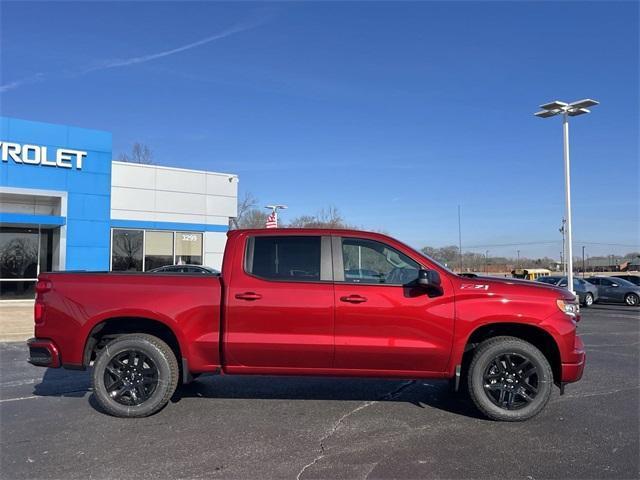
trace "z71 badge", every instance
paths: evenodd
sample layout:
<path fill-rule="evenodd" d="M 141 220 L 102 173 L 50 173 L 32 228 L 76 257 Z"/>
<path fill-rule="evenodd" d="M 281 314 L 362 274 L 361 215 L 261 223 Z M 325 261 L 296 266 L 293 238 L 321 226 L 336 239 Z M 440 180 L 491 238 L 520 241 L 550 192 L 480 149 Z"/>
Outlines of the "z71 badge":
<path fill-rule="evenodd" d="M 463 289 L 482 290 L 488 290 L 490 285 L 486 284 L 462 284 L 460 288 Z"/>

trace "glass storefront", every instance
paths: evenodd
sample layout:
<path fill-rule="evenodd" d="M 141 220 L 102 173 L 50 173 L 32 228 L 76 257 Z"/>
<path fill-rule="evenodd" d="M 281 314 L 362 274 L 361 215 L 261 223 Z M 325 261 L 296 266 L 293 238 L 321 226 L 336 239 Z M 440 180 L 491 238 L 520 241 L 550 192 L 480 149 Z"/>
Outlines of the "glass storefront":
<path fill-rule="evenodd" d="M 114 229 L 112 233 L 112 246 L 111 269 L 115 271 L 142 271 L 143 261 L 143 238 L 144 232 L 140 230 L 116 230 Z"/>
<path fill-rule="evenodd" d="M 35 295 L 35 284 L 39 273 L 51 271 L 52 267 L 53 237 L 53 231 L 49 229 L 6 227 L 0 227 L 0 299 L 4 300 L 17 299 L 33 299 Z"/>
<path fill-rule="evenodd" d="M 182 232 L 147 230 L 123 229 L 112 229 L 111 266 L 112 271 L 148 271 L 162 266 L 180 264 L 191 264 L 202 265 L 203 257 L 203 234 L 199 232 Z"/>

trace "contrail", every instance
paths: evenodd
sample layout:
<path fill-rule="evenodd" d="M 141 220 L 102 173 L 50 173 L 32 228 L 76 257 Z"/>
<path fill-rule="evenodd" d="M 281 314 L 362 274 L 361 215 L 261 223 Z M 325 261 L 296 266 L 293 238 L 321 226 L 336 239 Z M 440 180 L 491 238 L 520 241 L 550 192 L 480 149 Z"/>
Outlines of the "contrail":
<path fill-rule="evenodd" d="M 78 77 L 92 72 L 144 63 L 169 56 L 195 48 L 254 28 L 266 22 L 267 18 L 257 21 L 241 23 L 215 34 L 191 43 L 167 50 L 146 55 L 121 59 L 105 60 L 96 65 L 84 68 L 70 75 L 72 77 Z M 0 85 L 0 93 L 15 89 L 24 85 L 43 81 L 48 76 L 43 73 L 37 73 L 37 74 L 7 83 Z"/>
<path fill-rule="evenodd" d="M 86 69 L 81 73 L 86 73 L 99 70 L 122 67 L 137 64 L 143 63 L 172 55 L 198 47 L 223 38 L 255 28 L 264 22 L 264 20 L 256 22 L 240 24 L 218 33 L 204 38 L 195 42 L 171 49 L 147 55 L 122 59 L 107 60 L 99 65 Z"/>
<path fill-rule="evenodd" d="M 29 77 L 26 77 L 22 79 L 10 82 L 6 84 L 0 85 L 0 93 L 2 93 L 19 87 L 28 84 L 36 83 L 42 81 L 46 76 L 42 73 L 37 73 Z"/>

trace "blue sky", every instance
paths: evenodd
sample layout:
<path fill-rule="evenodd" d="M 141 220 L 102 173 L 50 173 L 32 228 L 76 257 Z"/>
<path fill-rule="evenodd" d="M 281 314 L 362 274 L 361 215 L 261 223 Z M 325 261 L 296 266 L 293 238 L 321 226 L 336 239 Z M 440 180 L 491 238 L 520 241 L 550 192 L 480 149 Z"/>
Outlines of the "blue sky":
<path fill-rule="evenodd" d="M 108 130 L 113 132 L 115 156 L 139 140 L 151 146 L 158 164 L 238 173 L 242 192 L 249 191 L 264 203 L 277 202 L 291 205 L 284 218 L 313 212 L 335 204 L 350 222 L 370 229 L 382 229 L 415 246 L 457 244 L 457 204 L 461 204 L 463 246 L 496 255 L 559 256 L 561 245 L 559 227 L 564 207 L 561 120 L 533 118 L 539 104 L 556 99 L 571 101 L 589 97 L 601 101 L 591 115 L 575 118 L 571 126 L 575 250 L 586 244 L 589 255 L 629 252 L 639 241 L 638 74 L 638 2 L 479 2 L 363 3 L 283 3 L 109 2 L 63 3 L 1 2 L 1 115 Z"/>

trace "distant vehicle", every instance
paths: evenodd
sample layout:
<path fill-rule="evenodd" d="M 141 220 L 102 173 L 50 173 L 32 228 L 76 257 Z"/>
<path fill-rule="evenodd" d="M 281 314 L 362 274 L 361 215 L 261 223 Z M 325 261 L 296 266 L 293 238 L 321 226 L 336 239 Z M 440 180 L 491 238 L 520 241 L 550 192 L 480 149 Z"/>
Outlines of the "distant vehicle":
<path fill-rule="evenodd" d="M 582 279 L 574 277 L 573 281 L 575 293 L 578 295 L 580 304 L 586 307 L 590 307 L 599 299 L 598 288 L 594 285 Z M 539 282 L 566 288 L 568 283 L 566 276 L 557 276 L 551 275 L 538 278 L 537 281 Z"/>
<path fill-rule="evenodd" d="M 610 278 L 619 278 L 630 282 L 634 284 L 635 285 L 640 286 L 640 275 L 631 275 L 628 274 L 624 275 L 616 275 Z"/>
<path fill-rule="evenodd" d="M 550 275 L 551 271 L 547 269 L 516 269 L 511 272 L 514 279 L 515 278 L 530 280 L 535 280 L 541 277 Z"/>
<path fill-rule="evenodd" d="M 147 271 L 147 273 L 189 273 L 212 274 L 219 274 L 220 272 L 213 268 L 207 266 L 186 264 L 187 265 L 169 265 L 160 267 Z"/>
<path fill-rule="evenodd" d="M 640 287 L 622 278 L 612 277 L 597 276 L 585 279 L 598 288 L 599 300 L 611 302 L 622 302 L 630 306 L 636 306 L 640 305 Z"/>

